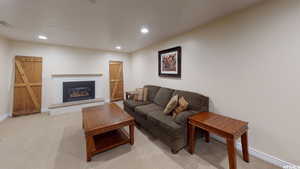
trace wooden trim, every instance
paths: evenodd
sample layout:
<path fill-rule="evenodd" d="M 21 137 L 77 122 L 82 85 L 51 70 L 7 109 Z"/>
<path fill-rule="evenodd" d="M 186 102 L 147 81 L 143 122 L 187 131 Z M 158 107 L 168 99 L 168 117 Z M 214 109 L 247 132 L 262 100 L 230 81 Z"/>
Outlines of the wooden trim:
<path fill-rule="evenodd" d="M 42 86 L 42 83 L 27 83 L 29 84 L 22 83 L 18 83 L 20 84 L 15 84 L 15 87 L 26 87 L 26 85 L 28 85 L 32 87 L 38 87 Z"/>
<path fill-rule="evenodd" d="M 43 58 L 42 57 L 38 57 L 24 56 L 16 56 L 16 59 L 21 60 L 23 62 L 42 62 L 43 60 Z"/>
<path fill-rule="evenodd" d="M 31 59 L 24 59 L 21 61 L 26 62 L 42 62 L 42 59 L 37 59 L 33 58 Z"/>
<path fill-rule="evenodd" d="M 102 76 L 104 75 L 100 73 L 98 74 L 53 74 L 50 76 L 55 77 L 89 77 L 98 76 Z"/>
<path fill-rule="evenodd" d="M 118 98 L 111 99 L 111 102 L 120 101 L 125 99 L 122 97 Z"/>
<path fill-rule="evenodd" d="M 41 111 L 33 110 L 25 110 L 23 111 L 13 111 L 12 117 L 16 117 L 26 115 L 32 114 L 30 115 L 35 114 L 41 113 L 39 112 Z"/>
<path fill-rule="evenodd" d="M 109 64 L 123 64 L 123 61 L 109 61 Z"/>
<path fill-rule="evenodd" d="M 110 82 L 119 82 L 124 80 L 110 80 Z"/>

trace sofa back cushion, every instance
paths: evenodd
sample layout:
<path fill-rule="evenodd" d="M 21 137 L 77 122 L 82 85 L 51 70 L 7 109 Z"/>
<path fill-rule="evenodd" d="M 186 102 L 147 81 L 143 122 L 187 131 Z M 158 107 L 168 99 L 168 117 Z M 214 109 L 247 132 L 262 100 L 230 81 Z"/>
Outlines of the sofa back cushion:
<path fill-rule="evenodd" d="M 148 89 L 148 91 L 147 96 L 148 94 L 147 98 L 148 96 L 147 100 L 153 102 L 154 99 L 158 91 L 161 87 L 158 86 L 148 85 L 143 86 Z"/>
<path fill-rule="evenodd" d="M 192 110 L 201 112 L 205 112 L 209 111 L 209 98 L 205 96 L 201 95 L 197 93 L 187 91 L 179 90 L 174 90 L 176 91 L 172 94 L 174 95 L 178 95 L 179 97 L 183 96 L 185 100 L 189 103 L 188 110 Z"/>
<path fill-rule="evenodd" d="M 165 88 L 161 87 L 163 88 L 160 88 L 155 97 L 153 102 L 162 107 L 166 107 L 166 106 L 171 98 L 173 93 L 174 93 L 174 90 L 173 89 Z"/>

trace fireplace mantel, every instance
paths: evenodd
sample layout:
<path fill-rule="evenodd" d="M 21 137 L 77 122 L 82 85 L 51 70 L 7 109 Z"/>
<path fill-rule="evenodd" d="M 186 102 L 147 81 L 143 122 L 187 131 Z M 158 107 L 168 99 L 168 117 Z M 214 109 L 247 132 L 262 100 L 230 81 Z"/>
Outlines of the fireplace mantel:
<path fill-rule="evenodd" d="M 92 77 L 103 76 L 103 74 L 101 73 L 97 74 L 52 74 L 52 76 L 53 78 L 58 77 Z"/>
<path fill-rule="evenodd" d="M 51 101 L 48 102 L 52 105 L 48 104 L 46 109 L 45 107 L 45 111 L 49 111 L 50 116 L 51 115 L 55 115 L 64 113 L 68 113 L 81 111 L 81 108 L 86 107 L 95 106 L 103 104 L 105 99 L 106 93 L 106 89 L 104 75 L 105 74 L 99 73 L 97 71 L 93 73 L 86 72 L 88 73 L 82 72 L 83 73 L 69 72 L 54 72 L 47 76 L 52 79 L 50 80 L 53 82 L 49 83 L 49 84 L 51 88 Z M 84 100 L 67 102 L 63 102 L 63 84 L 66 82 L 79 82 L 82 81 L 95 81 L 95 99 Z"/>
<path fill-rule="evenodd" d="M 48 109 L 56 109 L 60 108 L 73 106 L 85 104 L 95 103 L 99 103 L 104 102 L 104 98 L 95 98 L 97 99 L 83 100 L 79 101 L 69 102 L 64 103 L 56 104 L 49 105 Z"/>

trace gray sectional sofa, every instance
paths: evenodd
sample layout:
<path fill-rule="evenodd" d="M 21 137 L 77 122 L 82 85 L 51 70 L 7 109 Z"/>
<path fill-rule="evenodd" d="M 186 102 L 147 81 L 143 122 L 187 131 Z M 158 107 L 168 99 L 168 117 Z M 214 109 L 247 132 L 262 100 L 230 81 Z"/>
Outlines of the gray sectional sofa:
<path fill-rule="evenodd" d="M 124 109 L 131 115 L 135 118 L 136 122 L 140 126 L 155 136 L 159 138 L 169 146 L 170 146 L 172 152 L 176 153 L 187 145 L 187 118 L 192 115 L 199 112 L 207 112 L 209 108 L 209 98 L 205 96 L 193 92 L 171 89 L 157 86 L 149 85 L 144 86 L 148 89 L 148 96 L 147 101 L 143 102 L 139 102 L 129 99 L 124 101 Z M 170 116 L 164 115 L 163 111 L 165 107 L 173 95 L 183 96 L 189 103 L 189 106 L 187 111 L 181 113 L 174 119 Z"/>

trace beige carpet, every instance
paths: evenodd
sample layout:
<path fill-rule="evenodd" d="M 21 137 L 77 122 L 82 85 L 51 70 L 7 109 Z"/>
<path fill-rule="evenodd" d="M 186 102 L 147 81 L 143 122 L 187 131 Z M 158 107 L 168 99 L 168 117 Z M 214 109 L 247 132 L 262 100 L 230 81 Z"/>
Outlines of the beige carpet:
<path fill-rule="evenodd" d="M 174 155 L 170 152 L 169 148 L 162 143 L 157 139 L 151 137 L 143 131 L 137 129 L 135 133 L 135 142 L 134 146 L 124 145 L 109 151 L 100 154 L 94 157 L 88 164 L 85 160 L 85 144 L 84 135 L 81 126 L 81 112 L 75 112 L 54 116 L 49 116 L 45 114 L 34 115 L 8 119 L 0 124 L 0 169 L 227 169 L 228 167 L 226 146 L 224 144 L 214 141 L 208 144 L 200 140 L 197 142 L 195 155 L 191 155 L 185 150 L 181 150 L 178 154 Z M 239 152 L 238 159 L 238 169 L 274 169 L 279 168 L 251 156 L 250 164 L 243 162 Z"/>

